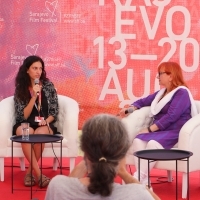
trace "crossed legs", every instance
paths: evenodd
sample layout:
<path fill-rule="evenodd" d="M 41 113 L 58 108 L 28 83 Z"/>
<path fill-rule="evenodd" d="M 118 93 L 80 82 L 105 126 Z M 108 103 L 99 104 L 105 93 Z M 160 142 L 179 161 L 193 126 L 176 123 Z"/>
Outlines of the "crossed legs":
<path fill-rule="evenodd" d="M 36 177 L 37 175 L 38 180 L 40 180 L 41 175 L 41 171 L 39 167 L 38 162 L 44 149 L 45 144 L 42 144 L 42 148 L 41 149 L 41 144 L 39 143 L 32 145 L 28 143 L 21 143 L 23 154 L 24 152 L 24 155 L 28 161 L 29 162 L 29 166 L 27 170 L 25 179 L 26 179 L 24 182 L 26 186 L 28 186 L 35 185 L 35 180 L 33 180 L 31 184 L 30 180 L 31 181 L 30 175 L 31 173 L 31 167 L 30 163 L 32 163 L 32 168 L 32 169 L 35 173 Z M 30 127 L 29 130 L 29 134 L 52 134 L 53 133 L 51 129 L 46 126 L 41 126 L 35 130 Z M 21 126 L 19 126 L 16 131 L 16 135 L 21 135 Z M 43 180 L 39 181 L 41 182 L 42 182 L 42 187 L 47 185 L 48 183 L 47 183 L 43 184 Z M 43 179 L 47 180 L 45 176 L 43 174 Z M 31 161 L 31 153 L 32 155 L 32 162 Z M 48 182 L 49 182 L 50 179 L 48 177 Z M 49 132 L 50 130 L 50 133 Z M 27 176 L 27 179 L 26 178 Z"/>
<path fill-rule="evenodd" d="M 155 140 L 151 140 L 147 142 L 148 141 L 143 141 L 137 138 L 136 137 L 133 141 L 134 152 L 141 150 L 150 149 L 163 149 L 162 145 L 156 141 Z M 140 159 L 140 182 L 146 185 L 148 185 L 148 161 L 146 160 Z M 136 169 L 136 173 L 135 171 L 134 176 L 137 180 L 138 178 L 138 158 L 134 156 L 134 161 Z M 151 162 L 149 166 L 149 170 L 151 170 L 154 166 L 157 163 L 155 162 Z"/>

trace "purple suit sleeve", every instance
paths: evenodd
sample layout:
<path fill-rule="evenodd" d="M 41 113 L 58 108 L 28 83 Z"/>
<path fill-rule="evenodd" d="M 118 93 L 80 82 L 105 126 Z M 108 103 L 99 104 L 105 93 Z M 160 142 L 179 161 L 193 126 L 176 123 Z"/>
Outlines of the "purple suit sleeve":
<path fill-rule="evenodd" d="M 155 97 L 158 92 L 157 90 L 157 92 L 146 97 L 138 100 L 131 104 L 132 105 L 133 105 L 138 108 L 138 109 L 146 106 L 150 106 Z"/>
<path fill-rule="evenodd" d="M 161 117 L 155 124 L 159 127 L 160 130 L 164 130 L 165 129 L 173 123 L 175 123 L 187 109 L 191 107 L 191 104 L 188 92 L 184 89 L 179 89 L 173 96 L 166 114 Z"/>

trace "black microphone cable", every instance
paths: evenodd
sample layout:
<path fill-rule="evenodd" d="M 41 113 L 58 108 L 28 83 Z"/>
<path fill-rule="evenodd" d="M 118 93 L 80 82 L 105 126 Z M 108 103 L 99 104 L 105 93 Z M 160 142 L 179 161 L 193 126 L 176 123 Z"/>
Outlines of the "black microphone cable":
<path fill-rule="evenodd" d="M 40 109 L 46 123 L 49 133 L 50 135 L 51 133 L 50 129 L 49 124 L 46 120 L 46 118 L 44 114 L 42 109 L 42 105 L 40 105 Z"/>
<path fill-rule="evenodd" d="M 51 134 L 50 130 L 49 123 L 47 123 L 46 118 L 42 109 L 42 105 L 40 105 L 40 109 L 45 121 L 48 128 L 49 134 Z M 57 161 L 58 161 L 59 167 L 60 169 L 61 167 L 60 162 L 54 150 L 53 144 L 51 141 L 52 150 Z"/>

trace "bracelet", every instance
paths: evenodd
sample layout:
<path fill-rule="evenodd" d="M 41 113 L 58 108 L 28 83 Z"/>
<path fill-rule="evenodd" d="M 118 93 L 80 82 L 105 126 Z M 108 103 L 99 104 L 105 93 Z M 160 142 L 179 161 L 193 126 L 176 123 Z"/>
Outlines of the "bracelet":
<path fill-rule="evenodd" d="M 152 131 L 150 128 L 150 126 L 147 128 L 149 132 L 153 132 Z"/>

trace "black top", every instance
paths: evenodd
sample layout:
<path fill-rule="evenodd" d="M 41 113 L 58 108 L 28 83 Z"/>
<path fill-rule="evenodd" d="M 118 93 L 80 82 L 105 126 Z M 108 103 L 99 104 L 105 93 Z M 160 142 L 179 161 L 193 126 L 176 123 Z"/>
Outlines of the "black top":
<path fill-rule="evenodd" d="M 37 98 L 34 106 L 30 115 L 27 120 L 27 122 L 28 122 L 34 126 L 34 125 L 37 126 L 38 126 L 38 122 L 35 122 L 35 116 L 40 116 L 45 118 L 43 119 L 47 119 L 48 115 L 48 104 L 47 99 L 45 95 L 43 90 L 41 90 L 41 96 L 42 100 L 41 102 L 42 106 L 41 104 L 41 108 L 42 109 L 38 110 L 38 99 L 39 97 Z"/>
<path fill-rule="evenodd" d="M 187 158 L 193 155 L 193 153 L 189 151 L 182 150 L 170 149 L 152 149 L 150 150 L 143 150 L 135 152 L 134 154 L 136 157 L 148 160 L 179 160 Z"/>

